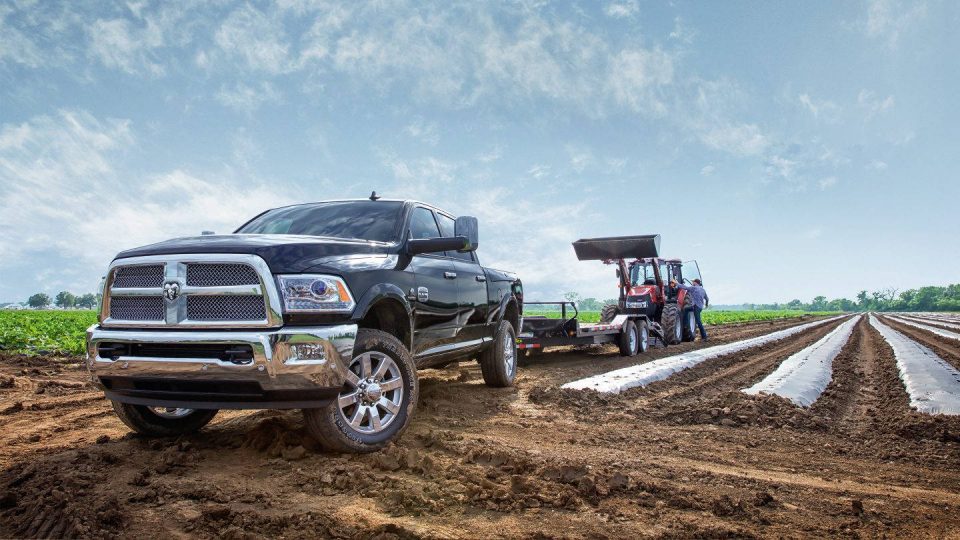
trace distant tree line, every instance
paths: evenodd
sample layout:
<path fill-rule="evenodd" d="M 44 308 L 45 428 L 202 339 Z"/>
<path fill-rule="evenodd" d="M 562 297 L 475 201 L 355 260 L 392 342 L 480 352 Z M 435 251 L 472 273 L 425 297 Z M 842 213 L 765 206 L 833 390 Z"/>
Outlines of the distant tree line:
<path fill-rule="evenodd" d="M 80 295 L 76 295 L 67 291 L 61 291 L 52 299 L 46 293 L 38 293 L 31 295 L 27 301 L 27 305 L 36 309 L 43 309 L 48 307 L 54 305 L 63 309 L 92 309 L 96 307 L 100 299 L 100 295 L 91 293 Z"/>
<path fill-rule="evenodd" d="M 785 303 L 759 304 L 743 304 L 741 309 L 756 310 L 781 310 L 785 309 L 817 312 L 822 311 L 842 311 L 846 312 L 865 311 L 960 311 L 960 283 L 944 286 L 930 286 L 900 291 L 895 288 L 889 288 L 874 292 L 860 291 L 854 300 L 843 298 L 829 300 L 824 296 L 818 296 L 808 303 L 795 299 Z M 599 311 L 606 303 L 617 303 L 616 298 L 600 301 L 594 298 L 582 298 L 577 292 L 569 292 L 564 295 L 566 300 L 576 302 L 581 311 Z"/>

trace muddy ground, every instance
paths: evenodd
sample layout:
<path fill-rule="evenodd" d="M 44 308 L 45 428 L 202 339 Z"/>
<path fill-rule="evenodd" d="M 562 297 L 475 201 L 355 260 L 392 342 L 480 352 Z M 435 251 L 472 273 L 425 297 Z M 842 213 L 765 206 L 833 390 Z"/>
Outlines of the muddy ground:
<path fill-rule="evenodd" d="M 799 409 L 776 397 L 751 397 L 737 391 L 764 377 L 782 360 L 826 334 L 840 322 L 833 322 L 763 347 L 711 360 L 661 382 L 614 397 L 557 389 L 570 380 L 700 347 L 700 342 L 656 350 L 635 359 L 621 359 L 613 348 L 555 351 L 531 359 L 520 371 L 517 389 L 486 389 L 475 364 L 421 373 L 421 401 L 411 427 L 396 445 L 374 456 L 322 454 L 304 433 L 299 412 L 224 412 L 199 434 L 172 440 L 147 440 L 131 435 L 100 395 L 89 387 L 78 359 L 0 356 L 0 536 L 53 537 L 405 538 L 554 537 L 959 537 L 960 528 L 960 418 L 928 417 L 911 411 L 889 348 L 864 318 L 834 365 L 834 382 L 810 409 Z M 713 345 L 758 335 L 806 321 L 794 320 L 710 328 Z M 922 341 L 954 365 L 960 365 L 960 347 L 944 339 L 888 320 L 888 324 Z"/>

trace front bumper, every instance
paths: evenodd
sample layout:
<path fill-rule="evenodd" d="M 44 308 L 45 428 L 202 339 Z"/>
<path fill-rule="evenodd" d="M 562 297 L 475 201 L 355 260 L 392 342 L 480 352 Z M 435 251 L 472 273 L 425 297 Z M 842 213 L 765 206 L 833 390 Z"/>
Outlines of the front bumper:
<path fill-rule="evenodd" d="M 323 407 L 336 398 L 344 383 L 347 363 L 352 357 L 358 327 L 353 324 L 330 326 L 285 328 L 267 331 L 201 331 L 113 330 L 94 325 L 87 332 L 87 365 L 94 383 L 104 390 L 108 399 L 126 403 L 162 407 L 180 407 L 201 409 L 296 408 Z M 241 359 L 210 357 L 209 350 L 221 347 L 243 349 L 252 352 Z M 191 357 L 191 347 L 196 347 L 197 356 Z"/>

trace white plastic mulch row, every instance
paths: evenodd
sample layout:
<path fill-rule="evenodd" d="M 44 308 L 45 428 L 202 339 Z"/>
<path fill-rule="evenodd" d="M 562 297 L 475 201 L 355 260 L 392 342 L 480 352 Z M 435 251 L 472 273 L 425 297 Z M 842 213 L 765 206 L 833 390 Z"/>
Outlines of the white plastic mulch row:
<path fill-rule="evenodd" d="M 899 374 L 909 396 L 911 407 L 922 413 L 956 415 L 960 414 L 960 372 L 937 356 L 934 352 L 884 324 L 871 314 L 869 318 L 870 322 L 881 334 L 894 351 Z"/>
<path fill-rule="evenodd" d="M 774 342 L 826 323 L 840 319 L 843 315 L 796 326 L 761 336 L 727 344 L 710 347 L 625 368 L 574 381 L 564 384 L 562 388 L 583 390 L 588 389 L 604 393 L 619 393 L 630 388 L 645 386 L 653 382 L 665 379 L 673 374 L 701 363 L 706 360 Z"/>
<path fill-rule="evenodd" d="M 910 315 L 899 315 L 899 317 L 917 322 L 937 325 L 949 328 L 952 328 L 960 330 L 960 323 L 953 322 L 949 319 L 932 318 Z"/>
<path fill-rule="evenodd" d="M 788 399 L 796 405 L 807 407 L 817 400 L 832 380 L 832 363 L 848 341 L 856 324 L 860 321 L 861 316 L 857 315 L 844 323 L 813 344 L 784 360 L 779 367 L 758 383 L 741 391 L 748 394 L 755 395 L 760 393 L 775 394 Z"/>
<path fill-rule="evenodd" d="M 890 316 L 890 318 L 903 324 L 927 331 L 948 339 L 960 340 L 960 334 L 937 327 L 906 319 L 906 318 Z"/>

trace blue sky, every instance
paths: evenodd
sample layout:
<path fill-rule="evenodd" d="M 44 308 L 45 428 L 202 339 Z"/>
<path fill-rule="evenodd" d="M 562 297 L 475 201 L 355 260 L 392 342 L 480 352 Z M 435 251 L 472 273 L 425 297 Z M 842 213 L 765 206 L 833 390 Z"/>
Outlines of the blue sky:
<path fill-rule="evenodd" d="M 481 261 L 520 273 L 532 299 L 558 298 L 566 290 L 606 299 L 616 295 L 612 268 L 576 261 L 569 243 L 581 237 L 659 232 L 665 255 L 698 259 L 714 303 L 765 302 L 855 295 L 860 289 L 903 288 L 960 281 L 956 229 L 960 68 L 960 4 L 946 1 L 784 2 L 342 2 L 287 0 L 268 2 L 5 2 L 0 5 L 0 301 L 23 301 L 32 291 L 93 291 L 112 256 L 121 249 L 208 229 L 226 233 L 263 209 L 292 202 L 366 196 L 373 188 L 388 197 L 421 199 L 481 219 Z"/>

